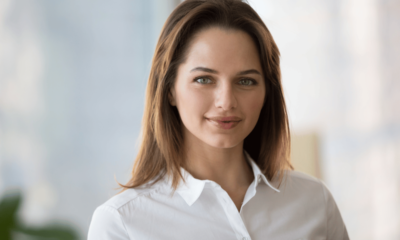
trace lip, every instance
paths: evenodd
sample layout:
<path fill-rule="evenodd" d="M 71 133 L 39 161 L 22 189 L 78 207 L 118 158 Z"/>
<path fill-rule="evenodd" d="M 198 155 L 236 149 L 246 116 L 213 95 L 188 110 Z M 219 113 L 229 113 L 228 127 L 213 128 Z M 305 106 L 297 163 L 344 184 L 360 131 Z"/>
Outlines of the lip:
<path fill-rule="evenodd" d="M 242 119 L 238 117 L 234 116 L 230 116 L 228 117 L 214 117 L 206 118 L 210 123 L 219 128 L 227 130 L 227 129 L 231 129 L 238 125 L 239 123 Z"/>
<path fill-rule="evenodd" d="M 207 117 L 207 119 L 215 121 L 241 121 L 242 119 L 238 117 L 234 116 L 222 117 L 215 116 L 217 117 Z"/>

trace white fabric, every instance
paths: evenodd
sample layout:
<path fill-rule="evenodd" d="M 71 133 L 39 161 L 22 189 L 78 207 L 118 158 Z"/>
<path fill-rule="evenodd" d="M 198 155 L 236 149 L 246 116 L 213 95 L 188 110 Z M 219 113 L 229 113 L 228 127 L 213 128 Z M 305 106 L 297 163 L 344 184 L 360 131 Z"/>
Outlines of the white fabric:
<path fill-rule="evenodd" d="M 170 181 L 166 178 L 152 186 L 145 186 L 133 189 L 129 189 L 113 197 L 96 209 L 93 215 L 88 235 L 88 240 L 157 240 L 231 240 L 262 240 L 266 239 L 289 240 L 329 240 L 336 240 L 349 239 L 347 231 L 333 197 L 325 185 L 317 179 L 296 171 L 288 171 L 287 178 L 277 190 L 276 182 L 269 182 L 249 155 L 245 153 L 252 167 L 255 179 L 248 188 L 243 203 L 239 212 L 228 194 L 214 181 L 194 179 L 189 173 L 182 169 L 187 185 L 182 183 L 173 195 L 170 185 Z"/>

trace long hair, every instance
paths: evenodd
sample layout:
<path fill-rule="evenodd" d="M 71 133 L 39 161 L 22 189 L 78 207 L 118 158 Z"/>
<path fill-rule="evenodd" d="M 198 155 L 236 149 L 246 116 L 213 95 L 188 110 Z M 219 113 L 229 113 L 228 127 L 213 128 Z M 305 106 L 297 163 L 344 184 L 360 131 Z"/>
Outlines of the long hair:
<path fill-rule="evenodd" d="M 188 45 L 193 36 L 201 30 L 214 26 L 226 29 L 232 29 L 246 32 L 253 40 L 258 50 L 265 81 L 266 91 L 265 101 L 258 120 L 254 129 L 244 140 L 244 148 L 255 161 L 267 178 L 271 180 L 279 175 L 279 183 L 281 182 L 284 174 L 279 174 L 282 170 L 293 169 L 290 163 L 290 133 L 287 113 L 281 81 L 279 51 L 268 29 L 256 12 L 246 3 L 239 0 L 186 0 L 176 7 L 165 23 L 158 41 L 153 58 L 146 91 L 144 115 L 143 115 L 140 146 L 132 171 L 132 176 L 126 185 L 119 184 L 123 190 L 140 186 L 150 182 L 154 184 L 166 175 L 172 178 L 172 188 L 176 189 L 182 177 L 180 169 L 184 164 L 183 155 L 183 143 L 182 122 L 175 106 L 169 105 L 168 94 L 176 79 L 177 69 L 179 65 L 185 61 Z"/>

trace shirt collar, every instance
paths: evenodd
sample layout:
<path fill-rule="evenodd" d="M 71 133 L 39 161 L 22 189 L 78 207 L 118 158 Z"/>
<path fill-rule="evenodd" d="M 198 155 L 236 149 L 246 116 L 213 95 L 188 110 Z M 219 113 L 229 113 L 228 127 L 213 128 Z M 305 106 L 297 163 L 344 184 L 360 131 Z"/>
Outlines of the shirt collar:
<path fill-rule="evenodd" d="M 186 202 L 190 206 L 198 199 L 202 192 L 206 183 L 215 184 L 213 181 L 207 180 L 201 180 L 194 178 L 191 174 L 181 167 L 181 171 L 182 175 L 185 180 L 185 183 L 181 181 L 176 191 Z M 246 151 L 244 151 L 245 155 L 251 166 L 253 171 L 254 176 L 255 188 L 261 180 L 267 185 L 271 188 L 277 192 L 281 192 L 279 190 L 272 186 L 268 180 L 265 176 L 261 171 L 258 166 L 255 162 Z"/>
<path fill-rule="evenodd" d="M 261 178 L 263 182 L 275 191 L 278 192 L 280 192 L 280 190 L 279 190 L 273 186 L 272 185 L 268 180 L 264 174 L 262 173 L 260 169 L 256 163 L 247 152 L 248 151 L 244 151 L 245 155 L 250 163 L 251 166 L 253 171 L 256 187 L 260 181 L 259 180 L 257 180 Z"/>

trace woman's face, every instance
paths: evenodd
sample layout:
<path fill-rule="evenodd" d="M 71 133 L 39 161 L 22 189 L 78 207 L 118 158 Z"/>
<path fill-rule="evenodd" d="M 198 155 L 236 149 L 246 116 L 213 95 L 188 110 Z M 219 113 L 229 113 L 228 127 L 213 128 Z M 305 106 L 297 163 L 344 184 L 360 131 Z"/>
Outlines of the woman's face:
<path fill-rule="evenodd" d="M 196 144 L 205 144 L 218 148 L 231 148 L 241 144 L 254 128 L 258 120 L 265 96 L 265 84 L 257 49 L 250 36 L 245 32 L 237 30 L 227 30 L 216 27 L 212 27 L 195 35 L 189 46 L 186 61 L 178 67 L 177 78 L 174 85 L 171 89 L 170 103 L 177 107 L 183 124 L 184 140 Z"/>

